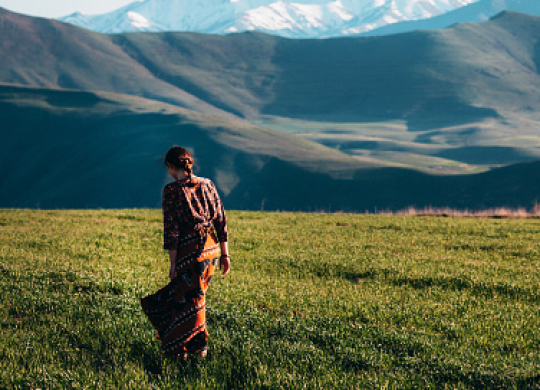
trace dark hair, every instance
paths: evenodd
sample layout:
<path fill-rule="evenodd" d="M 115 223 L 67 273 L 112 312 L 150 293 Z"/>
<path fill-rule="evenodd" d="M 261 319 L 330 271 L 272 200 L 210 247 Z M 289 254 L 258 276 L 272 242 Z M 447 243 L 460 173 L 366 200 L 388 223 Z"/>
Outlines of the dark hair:
<path fill-rule="evenodd" d="M 185 172 L 187 176 L 191 179 L 193 174 L 192 168 L 194 160 L 188 150 L 177 145 L 170 148 L 165 157 L 164 162 L 166 166 L 172 166 L 177 169 L 182 170 Z"/>

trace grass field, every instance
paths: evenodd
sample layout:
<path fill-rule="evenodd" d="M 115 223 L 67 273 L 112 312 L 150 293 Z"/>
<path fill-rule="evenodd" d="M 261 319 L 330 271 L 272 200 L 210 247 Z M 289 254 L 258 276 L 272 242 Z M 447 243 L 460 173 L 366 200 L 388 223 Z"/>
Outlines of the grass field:
<path fill-rule="evenodd" d="M 205 361 L 192 359 L 185 363 L 162 357 L 154 330 L 139 308 L 139 299 L 167 283 L 167 258 L 162 248 L 161 212 L 157 210 L 108 210 L 74 211 L 0 210 L 0 389 L 108 388 L 201 389 L 237 388 L 442 389 L 540 389 L 540 265 L 538 241 L 540 226 L 539 219 L 483 219 L 373 215 L 228 212 L 233 271 L 226 277 L 215 277 L 209 290 L 210 353 Z"/>

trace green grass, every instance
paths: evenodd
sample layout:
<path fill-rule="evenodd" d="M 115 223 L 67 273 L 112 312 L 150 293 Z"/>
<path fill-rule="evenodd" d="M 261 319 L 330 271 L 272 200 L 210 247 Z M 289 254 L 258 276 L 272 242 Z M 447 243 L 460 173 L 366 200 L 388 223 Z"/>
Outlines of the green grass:
<path fill-rule="evenodd" d="M 167 283 L 167 259 L 161 247 L 161 214 L 159 210 L 56 211 L 0 210 L 0 388 L 30 389 L 41 388 L 185 388 L 194 389 L 235 388 L 355 388 L 446 389 L 491 388 L 540 389 L 540 312 L 540 265 L 538 245 L 539 219 L 480 219 L 331 214 L 228 212 L 231 239 L 232 271 L 227 277 L 215 276 L 209 291 L 210 354 L 205 361 L 192 360 L 183 363 L 162 357 L 154 330 L 141 311 L 137 300 Z"/>

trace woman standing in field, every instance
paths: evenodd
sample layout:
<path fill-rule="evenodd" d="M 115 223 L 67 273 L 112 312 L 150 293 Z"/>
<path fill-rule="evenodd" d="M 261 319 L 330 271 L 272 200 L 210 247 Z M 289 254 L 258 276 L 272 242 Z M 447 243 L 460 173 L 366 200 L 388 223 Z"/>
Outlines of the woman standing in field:
<path fill-rule="evenodd" d="M 189 353 L 202 357 L 206 357 L 208 336 L 205 313 L 206 306 L 205 297 L 208 286 L 218 262 L 223 275 L 228 274 L 230 267 L 230 258 L 228 254 L 228 239 L 225 212 L 221 201 L 214 185 L 209 179 L 194 176 L 192 170 L 194 161 L 189 152 L 180 146 L 173 146 L 166 155 L 165 162 L 169 173 L 175 181 L 165 186 L 163 193 L 164 239 L 164 249 L 169 250 L 170 266 L 169 276 L 172 281 L 156 293 L 141 299 L 142 308 L 157 331 L 162 344 L 161 347 L 165 354 L 186 359 Z"/>

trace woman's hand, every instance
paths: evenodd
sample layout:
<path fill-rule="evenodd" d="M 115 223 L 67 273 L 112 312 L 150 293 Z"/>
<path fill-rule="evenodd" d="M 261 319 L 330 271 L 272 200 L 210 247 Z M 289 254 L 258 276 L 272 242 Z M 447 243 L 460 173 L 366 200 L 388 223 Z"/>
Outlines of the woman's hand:
<path fill-rule="evenodd" d="M 222 255 L 221 254 L 219 267 L 222 271 L 222 275 L 226 275 L 229 272 L 230 268 L 230 256 L 226 255 Z"/>
<path fill-rule="evenodd" d="M 230 256 L 228 255 L 229 251 L 228 246 L 228 242 L 226 241 L 222 241 L 221 243 L 220 241 L 221 250 L 221 254 L 219 267 L 222 271 L 222 275 L 226 275 L 229 272 L 230 268 Z"/>

